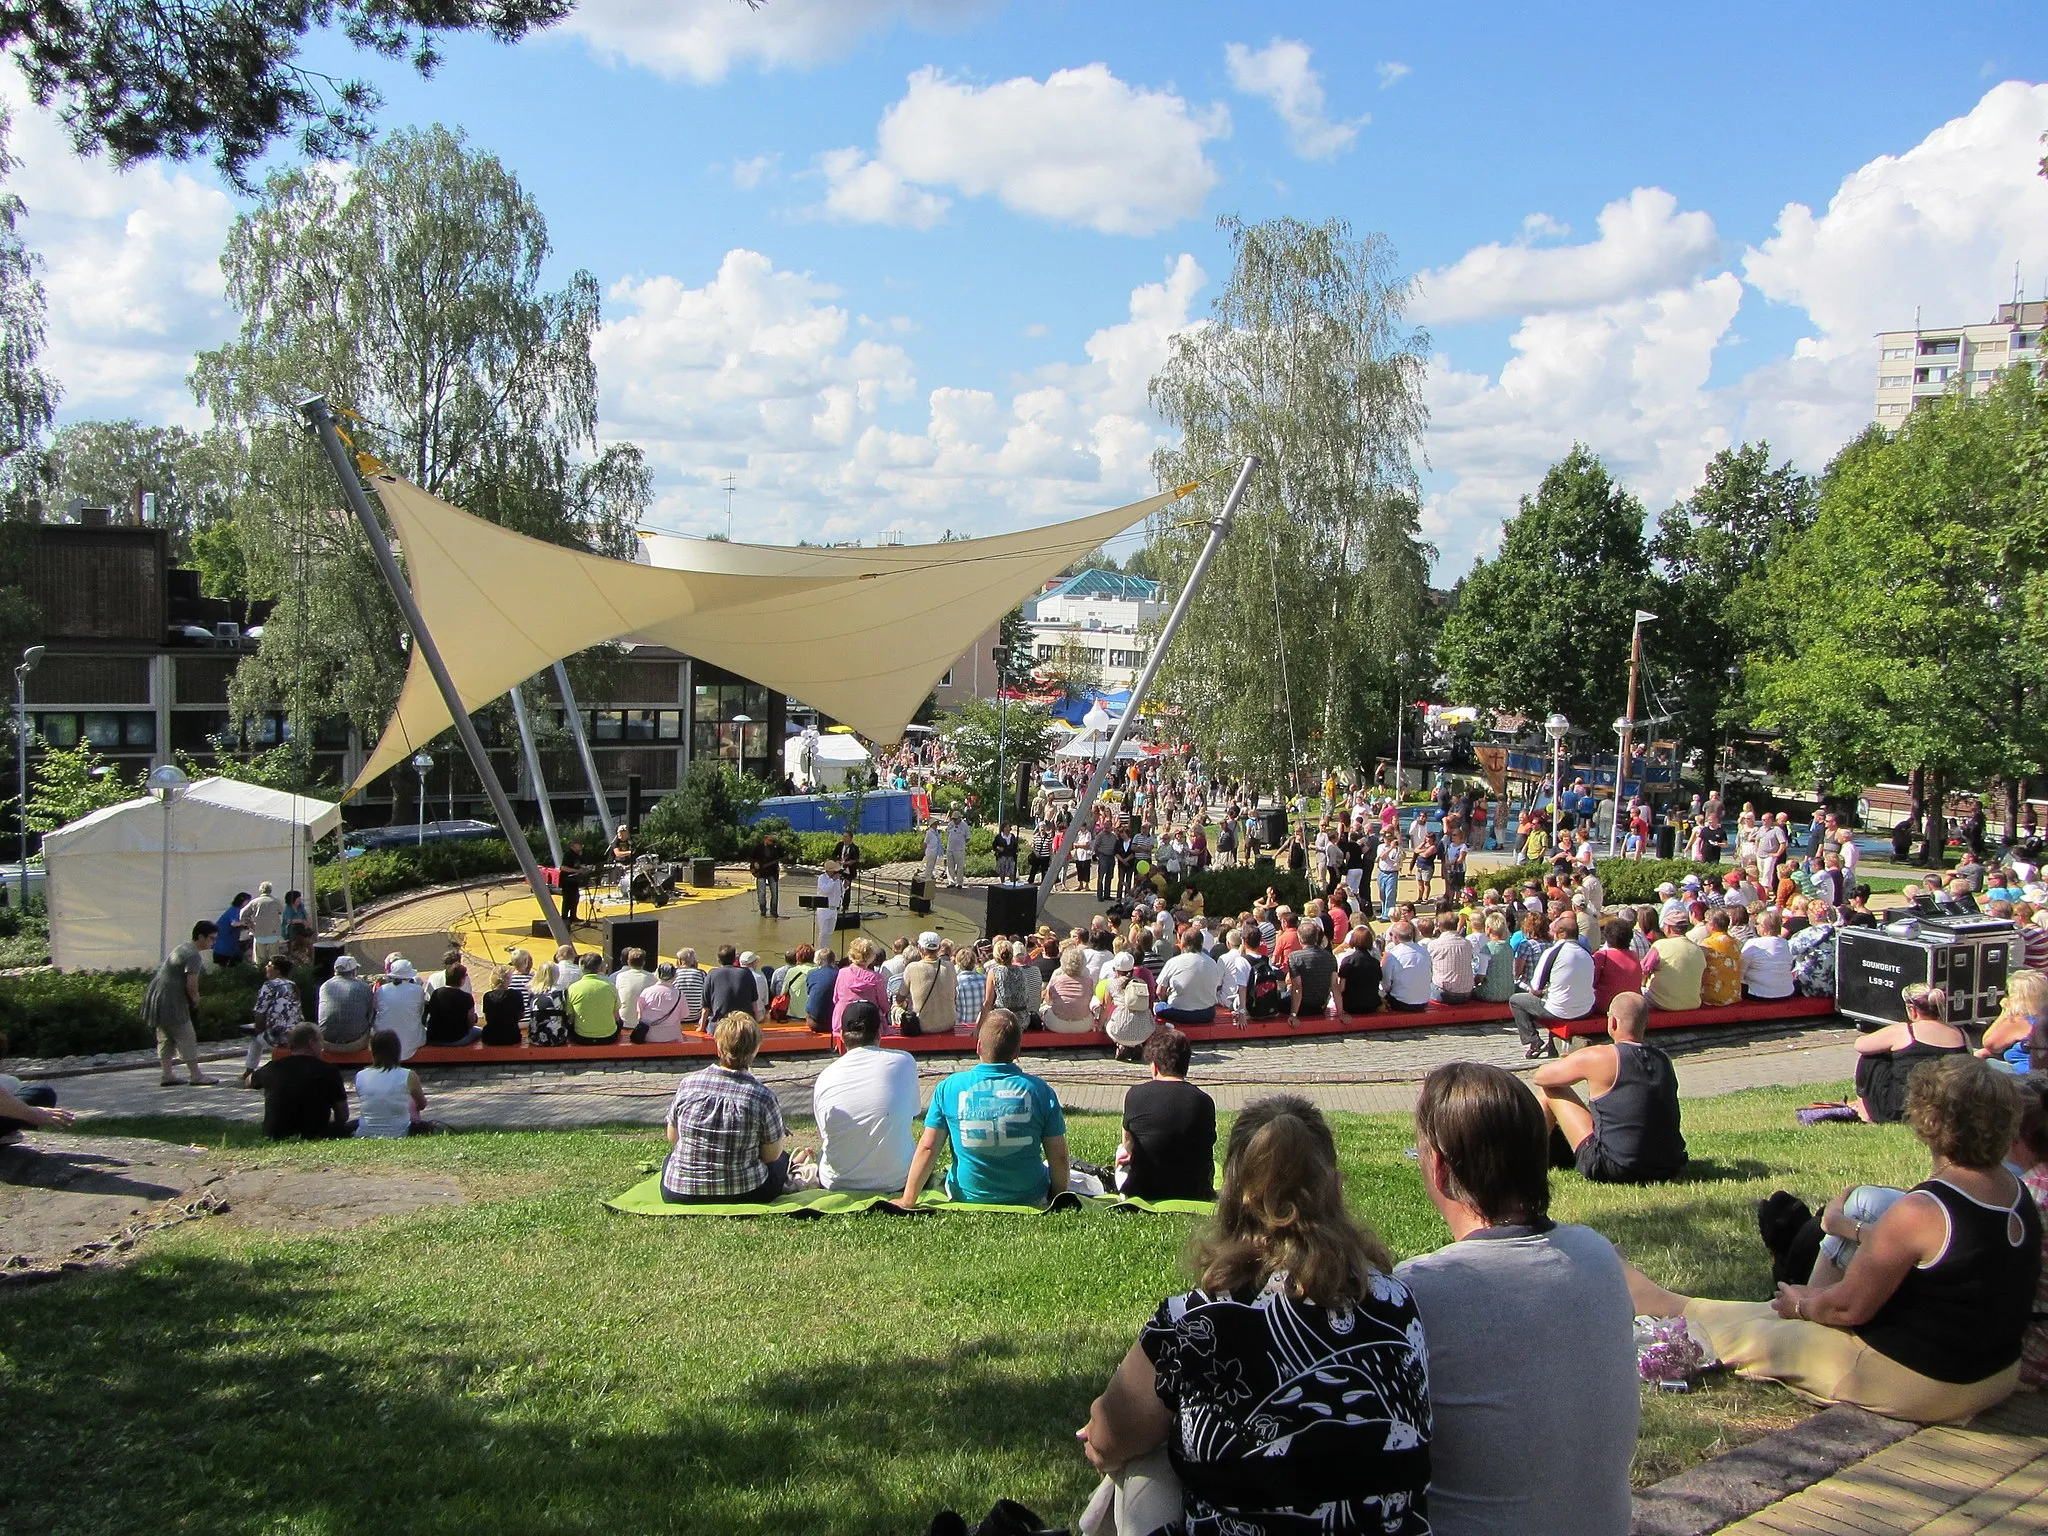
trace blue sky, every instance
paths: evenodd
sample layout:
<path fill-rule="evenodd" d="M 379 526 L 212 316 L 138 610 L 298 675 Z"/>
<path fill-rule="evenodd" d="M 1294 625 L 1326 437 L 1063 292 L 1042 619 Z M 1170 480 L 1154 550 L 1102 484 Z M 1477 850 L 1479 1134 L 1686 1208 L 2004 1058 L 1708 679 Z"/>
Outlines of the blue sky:
<path fill-rule="evenodd" d="M 1229 265 L 1217 215 L 1331 217 L 1385 233 L 1420 286 L 1413 314 L 1432 333 L 1426 527 L 1447 582 L 1492 544 L 1502 517 L 1576 437 L 1593 444 L 1654 509 L 1686 491 L 1715 447 L 1758 435 L 1813 468 L 1868 418 L 1876 328 L 1990 316 L 2020 264 L 2030 296 L 2048 288 L 2048 184 L 2032 173 L 2048 118 L 2038 6 L 1576 7 L 1566 17 L 1495 5 L 1408 15 L 1353 3 L 1244 6 L 864 0 L 586 0 L 566 29 L 514 49 L 457 40 L 431 82 L 322 44 L 322 66 L 371 74 L 389 99 L 382 121 L 456 124 L 516 171 L 549 217 L 560 271 L 586 266 L 608 292 L 600 359 L 605 433 L 641 442 L 658 469 L 658 524 L 699 533 L 724 526 L 723 474 L 734 473 L 742 538 L 988 531 L 1129 500 L 1151 488 L 1144 461 L 1163 435 L 1143 396 L 1170 333 L 1201 320 Z M 21 109 L 15 136 L 29 237 L 50 259 L 52 361 L 67 387 L 66 415 L 194 420 L 181 380 L 192 351 L 230 332 L 214 262 L 235 204 L 205 167 L 80 168 L 49 121 Z"/>

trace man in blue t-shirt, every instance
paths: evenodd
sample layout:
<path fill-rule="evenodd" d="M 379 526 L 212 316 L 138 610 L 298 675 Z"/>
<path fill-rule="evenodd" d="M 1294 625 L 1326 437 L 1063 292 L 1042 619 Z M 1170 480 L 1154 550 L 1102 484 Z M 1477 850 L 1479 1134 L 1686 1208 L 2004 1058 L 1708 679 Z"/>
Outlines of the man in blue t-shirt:
<path fill-rule="evenodd" d="M 933 1095 L 922 1136 L 913 1157 L 901 1203 L 914 1204 L 943 1142 L 950 1141 L 952 1164 L 947 1186 L 953 1199 L 966 1203 L 1043 1206 L 1050 1192 L 1068 1188 L 1069 1161 L 1063 1115 L 1051 1085 L 1015 1066 L 1022 1025 L 1012 1012 L 991 1008 L 979 1027 L 977 1066 L 944 1078 Z"/>

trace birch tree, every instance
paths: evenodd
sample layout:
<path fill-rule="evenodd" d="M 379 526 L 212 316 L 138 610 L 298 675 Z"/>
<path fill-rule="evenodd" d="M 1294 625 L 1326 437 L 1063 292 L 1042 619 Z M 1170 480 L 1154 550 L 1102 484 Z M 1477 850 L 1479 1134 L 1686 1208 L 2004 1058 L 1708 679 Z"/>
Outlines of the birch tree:
<path fill-rule="evenodd" d="M 1402 326 L 1410 284 L 1396 272 L 1392 245 L 1379 233 L 1356 236 L 1341 219 L 1313 225 L 1289 218 L 1251 224 L 1227 217 L 1234 268 L 1208 322 L 1173 339 L 1167 363 L 1150 385 L 1152 404 L 1182 437 L 1154 457 L 1161 485 L 1191 482 L 1256 453 L 1261 460 L 1234 527 L 1160 673 L 1161 700 L 1181 711 L 1188 736 L 1209 759 L 1276 779 L 1303 767 L 1363 765 L 1390 744 L 1404 681 L 1400 657 L 1422 651 L 1430 548 L 1420 540 L 1415 458 L 1426 415 L 1419 392 L 1428 340 Z M 1167 603 L 1185 581 L 1230 480 L 1226 473 L 1155 519 L 1146 556 L 1165 579 Z"/>

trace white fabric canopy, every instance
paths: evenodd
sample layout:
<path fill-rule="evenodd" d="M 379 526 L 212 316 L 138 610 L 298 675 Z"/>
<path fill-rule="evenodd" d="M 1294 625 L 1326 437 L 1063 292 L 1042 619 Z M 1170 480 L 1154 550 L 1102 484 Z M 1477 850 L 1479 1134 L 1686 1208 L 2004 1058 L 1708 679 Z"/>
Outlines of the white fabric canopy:
<path fill-rule="evenodd" d="M 1104 755 L 1114 728 L 1112 724 L 1111 730 L 1099 733 L 1089 728 L 1078 732 L 1054 753 L 1056 758 L 1093 761 Z M 1141 744 L 1127 738 L 1118 751 L 1118 760 L 1132 760 L 1145 755 Z"/>
<path fill-rule="evenodd" d="M 475 710 L 560 659 L 605 641 L 632 638 L 670 646 L 799 700 L 881 742 L 893 742 L 940 677 L 999 617 L 1078 557 L 1196 487 L 1187 485 L 1111 511 L 1013 534 L 933 545 L 868 548 L 780 547 L 643 535 L 652 565 L 611 560 L 527 538 L 460 511 L 399 478 L 381 473 L 371 479 L 402 545 L 410 583 L 467 710 Z M 452 722 L 431 675 L 415 651 L 396 712 L 352 790 L 397 765 Z"/>
<path fill-rule="evenodd" d="M 186 939 L 194 922 L 217 917 L 240 891 L 256 891 L 259 881 L 270 880 L 280 900 L 287 889 L 311 890 L 310 849 L 313 842 L 338 828 L 341 813 L 335 804 L 215 776 L 196 782 L 166 806 L 148 796 L 107 807 L 47 835 L 43 841 L 52 959 L 59 968 L 104 970 L 154 967 L 159 960 L 164 850 L 170 848 L 168 910 L 171 943 Z"/>

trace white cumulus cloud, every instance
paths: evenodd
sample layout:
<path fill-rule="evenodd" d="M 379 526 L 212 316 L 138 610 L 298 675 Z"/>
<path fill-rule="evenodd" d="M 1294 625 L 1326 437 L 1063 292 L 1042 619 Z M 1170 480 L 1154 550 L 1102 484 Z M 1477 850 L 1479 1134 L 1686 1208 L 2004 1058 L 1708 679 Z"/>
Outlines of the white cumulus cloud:
<path fill-rule="evenodd" d="M 1329 158 L 1350 147 L 1367 117 L 1343 122 L 1328 117 L 1322 82 L 1312 66 L 1309 46 L 1295 40 L 1275 38 L 1263 49 L 1254 50 L 1242 43 L 1227 43 L 1225 51 L 1226 66 L 1234 89 L 1266 101 L 1286 125 L 1291 146 L 1297 155 L 1311 159 Z M 1381 67 L 1383 83 L 1393 83 L 1386 78 L 1387 65 Z M 1405 73 L 1407 66 L 1395 66 Z"/>
<path fill-rule="evenodd" d="M 1230 129 L 1225 108 L 1199 110 L 1172 91 L 1133 87 L 1099 63 L 1053 73 L 1042 82 L 1027 76 L 978 87 L 925 68 L 910 77 L 906 94 L 883 114 L 872 155 L 849 147 L 818 158 L 828 188 L 822 212 L 846 220 L 927 227 L 943 216 L 952 192 L 966 197 L 993 196 L 1014 212 L 1114 234 L 1149 235 L 1197 213 L 1219 177 L 1203 146 Z"/>
<path fill-rule="evenodd" d="M 20 229 L 26 244 L 43 256 L 48 319 L 44 364 L 64 386 L 61 419 L 135 417 L 147 421 L 197 425 L 202 419 L 184 383 L 194 351 L 221 343 L 235 328 L 224 300 L 219 258 L 234 211 L 227 195 L 210 181 L 153 163 L 120 173 L 103 160 L 77 158 L 60 123 L 25 101 L 10 76 L 0 92 L 14 118 L 9 147 L 21 164 L 5 184 L 22 198 L 29 212 Z"/>
<path fill-rule="evenodd" d="M 1413 315 L 1424 324 L 1453 324 L 1549 309 L 1605 304 L 1660 289 L 1699 273 L 1717 260 L 1719 243 L 1712 217 L 1701 211 L 1680 212 L 1675 196 L 1659 188 L 1637 188 L 1626 198 L 1609 203 L 1598 216 L 1598 238 L 1577 246 L 1536 246 L 1530 240 L 1563 230 L 1546 214 L 1530 215 L 1520 240 L 1510 244 L 1486 244 L 1468 252 L 1450 267 L 1421 274 Z"/>
<path fill-rule="evenodd" d="M 601 59 L 699 83 L 721 82 L 736 66 L 751 64 L 762 69 L 804 68 L 848 54 L 867 37 L 900 23 L 928 30 L 964 24 L 993 9 L 990 0 L 775 0 L 758 8 L 735 0 L 583 0 L 557 30 L 580 38 Z"/>
<path fill-rule="evenodd" d="M 1642 190 L 1602 212 L 1600 240 L 1573 248 L 1482 247 L 1431 280 L 1423 312 L 1437 321 L 1517 314 L 1510 359 L 1496 376 L 1459 370 L 1448 356 L 1434 358 L 1425 390 L 1433 412 L 1426 444 L 1431 463 L 1424 532 L 1442 549 L 1437 579 L 1450 582 L 1496 545 L 1500 524 L 1574 440 L 1588 443 L 1655 512 L 1692 489 L 1706 460 L 1723 445 L 1767 438 L 1775 452 L 1814 472 L 1872 419 L 1877 331 L 1910 327 L 1917 307 L 1928 326 L 1984 321 L 2011 295 L 2014 268 L 2048 225 L 2048 184 L 2038 174 L 2041 135 L 2048 130 L 2048 86 L 2007 82 L 1903 152 L 1879 156 L 1846 174 L 1824 211 L 1788 202 L 1772 237 L 1745 251 L 1736 271 L 1706 271 L 1713 247 L 1707 215 L 1677 215 L 1675 199 Z M 1781 303 L 1804 313 L 1812 328 L 1787 354 L 1763 358 L 1727 383 L 1710 383 L 1715 362 L 1741 343 L 1737 312 L 1743 303 Z M 1547 220 L 1526 226 L 1524 239 L 1555 233 Z M 2036 268 L 2026 281 L 2037 296 L 2048 273 Z"/>
<path fill-rule="evenodd" d="M 732 471 L 740 480 L 741 536 L 766 541 L 868 537 L 892 528 L 916 539 L 946 530 L 986 532 L 1135 499 L 1150 490 L 1149 457 L 1165 436 L 1146 403 L 1146 383 L 1164 360 L 1170 335 L 1190 327 L 1190 307 L 1206 278 L 1191 256 L 1177 257 L 1162 280 L 1135 288 L 1125 318 L 1095 331 L 1078 359 L 1022 374 L 1006 393 L 941 385 L 920 393 L 909 353 L 865 333 L 891 328 L 851 315 L 828 283 L 777 268 L 764 254 L 734 249 L 700 288 L 666 275 L 616 283 L 597 347 L 605 432 L 641 444 L 657 472 L 657 521 L 684 531 L 722 527 L 721 476 Z"/>

